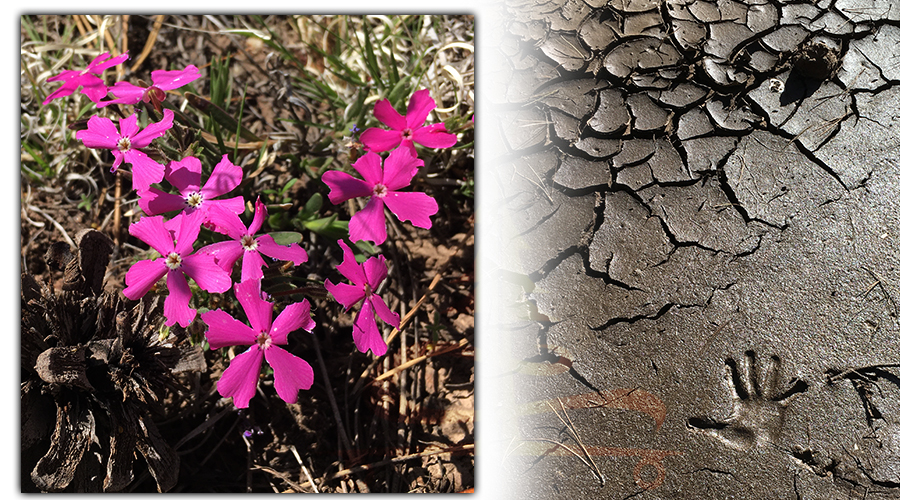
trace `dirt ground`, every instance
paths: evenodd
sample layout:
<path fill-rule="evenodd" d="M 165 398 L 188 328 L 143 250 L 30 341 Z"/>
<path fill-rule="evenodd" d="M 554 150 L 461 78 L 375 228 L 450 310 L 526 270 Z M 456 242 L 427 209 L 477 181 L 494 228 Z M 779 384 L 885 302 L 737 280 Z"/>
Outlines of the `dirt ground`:
<path fill-rule="evenodd" d="M 182 373 L 152 418 L 160 438 L 178 454 L 173 492 L 459 492 L 474 486 L 474 199 L 458 190 L 465 180 L 474 178 L 474 148 L 464 151 L 444 151 L 429 161 L 438 183 L 417 180 L 414 188 L 434 197 L 441 208 L 430 231 L 394 222 L 382 251 L 390 265 L 388 284 L 382 292 L 389 306 L 403 317 L 424 299 L 382 359 L 357 352 L 351 336 L 352 316 L 324 294 L 322 281 L 342 279 L 333 270 L 343 256 L 333 241 L 308 231 L 303 237 L 310 261 L 292 269 L 268 268 L 265 283 L 303 283 L 317 324 L 313 339 L 291 334 L 290 351 L 308 361 L 315 370 L 315 384 L 292 405 L 277 398 L 270 377 L 262 377 L 259 391 L 247 410 L 238 411 L 216 392 L 216 383 L 226 366 L 222 352 L 207 350 L 195 370 Z M 350 167 L 349 149 L 341 142 L 320 151 L 315 147 L 330 138 L 328 129 L 299 125 L 293 120 L 299 110 L 284 104 L 284 81 L 300 74 L 257 38 L 231 35 L 225 30 L 243 28 L 236 16 L 164 16 L 161 30 L 154 31 L 154 16 L 132 16 L 128 20 L 128 45 L 135 56 L 146 46 L 153 46 L 147 58 L 125 78 L 149 80 L 150 69 L 197 65 L 206 77 L 210 62 L 229 57 L 235 97 L 246 89 L 242 125 L 255 134 L 269 136 L 270 164 L 255 175 L 245 168 L 245 185 L 257 192 L 279 191 L 288 179 L 299 178 L 276 203 L 284 220 L 296 216 L 314 192 L 328 192 L 304 175 L 286 158 L 315 154 L 333 157 L 335 164 Z M 58 291 L 66 281 L 65 273 L 46 262 L 48 251 L 87 228 L 97 229 L 114 241 L 104 286 L 111 294 L 123 290 L 125 272 L 147 246 L 128 234 L 128 226 L 140 215 L 135 193 L 109 172 L 109 164 L 102 166 L 80 146 L 64 153 L 58 176 L 37 184 L 23 173 L 21 180 L 21 271 Z M 23 440 L 21 478 L 22 492 L 39 491 L 30 476 L 38 460 L 47 452 L 54 427 L 50 393 L 25 397 L 25 385 L 37 380 L 33 368 L 25 365 L 24 342 L 22 424 L 37 412 L 50 411 Z M 322 66 L 321 56 L 304 46 L 324 40 L 304 40 L 278 16 L 266 18 L 268 27 L 310 67 Z M 135 452 L 132 481 L 119 490 L 125 492 L 157 492 L 157 484 L 142 455 Z M 98 423 L 98 435 L 84 457 L 94 454 L 103 468 L 110 449 Z M 22 113 L 34 115 L 41 104 L 29 90 L 23 75 Z M 68 21 L 51 15 L 36 24 L 60 34 Z M 97 479 L 76 481 L 65 491 L 96 491 L 102 487 Z M 452 21 L 461 34 L 474 34 L 472 17 L 456 16 Z M 303 121 L 315 122 L 326 116 L 326 106 L 309 105 Z M 348 219 L 347 206 L 334 207 L 325 199 L 322 212 Z M 460 143 L 473 142 L 475 133 L 470 125 L 461 135 Z M 259 151 L 242 152 L 243 165 L 250 165 Z M 220 306 L 235 311 L 237 304 L 226 299 Z M 182 340 L 201 326 L 195 324 L 180 336 Z M 82 203 L 87 195 L 93 200 L 86 208 Z M 237 115 L 236 104 L 227 110 Z"/>
<path fill-rule="evenodd" d="M 511 498 L 771 499 L 900 498 L 900 358 L 898 193 L 900 189 L 900 77 L 897 52 L 900 14 L 896 2 L 551 0 L 547 2 L 511 1 L 496 5 L 485 57 L 484 96 L 499 111 L 480 124 L 488 135 L 481 158 L 494 167 L 480 179 L 486 209 L 495 213 L 478 243 L 492 250 L 478 265 L 485 279 L 482 323 L 495 343 L 480 346 L 508 354 L 478 374 L 492 382 L 480 431 L 490 438 L 481 459 L 499 464 L 500 489 Z"/>

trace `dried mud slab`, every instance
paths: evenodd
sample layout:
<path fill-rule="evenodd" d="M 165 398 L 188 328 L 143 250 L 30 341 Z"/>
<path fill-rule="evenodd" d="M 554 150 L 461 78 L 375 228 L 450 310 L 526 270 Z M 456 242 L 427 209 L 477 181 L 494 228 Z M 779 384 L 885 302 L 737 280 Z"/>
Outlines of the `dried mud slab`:
<path fill-rule="evenodd" d="M 900 333 L 900 85 L 900 9 L 888 1 L 550 0 L 496 4 L 501 28 L 493 32 L 498 80 L 491 102 L 504 118 L 484 140 L 490 170 L 480 185 L 494 215 L 481 221 L 488 258 L 483 261 L 481 338 L 496 339 L 498 355 L 482 367 L 491 385 L 482 437 L 491 466 L 491 484 L 503 498 L 900 498 L 900 374 L 897 338 Z"/>

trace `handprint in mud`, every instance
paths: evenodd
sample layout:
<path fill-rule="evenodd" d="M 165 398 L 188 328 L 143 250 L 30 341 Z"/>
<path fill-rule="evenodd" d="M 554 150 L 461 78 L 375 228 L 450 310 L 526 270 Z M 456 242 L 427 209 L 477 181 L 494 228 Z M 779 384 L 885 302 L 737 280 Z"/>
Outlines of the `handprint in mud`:
<path fill-rule="evenodd" d="M 748 349 L 740 363 L 731 358 L 726 359 L 727 371 L 725 382 L 731 393 L 732 405 L 732 412 L 728 417 L 721 421 L 706 417 L 695 417 L 687 420 L 688 427 L 711 435 L 729 446 L 739 450 L 747 450 L 754 446 L 777 441 L 784 424 L 785 411 L 791 400 L 808 389 L 809 385 L 805 381 L 794 378 L 789 381 L 789 387 L 782 392 L 778 392 L 781 381 L 781 359 L 774 355 L 769 358 L 769 362 L 762 368 L 754 351 Z"/>

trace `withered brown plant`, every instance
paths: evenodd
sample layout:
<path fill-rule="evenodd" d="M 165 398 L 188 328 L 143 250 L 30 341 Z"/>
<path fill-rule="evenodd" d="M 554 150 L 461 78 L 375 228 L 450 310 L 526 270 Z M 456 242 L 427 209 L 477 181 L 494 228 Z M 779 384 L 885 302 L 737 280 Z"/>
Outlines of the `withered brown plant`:
<path fill-rule="evenodd" d="M 121 491 L 134 481 L 135 458 L 140 454 L 161 493 L 176 485 L 180 458 L 162 436 L 152 417 L 161 415 L 165 398 L 175 398 L 183 391 L 176 374 L 193 370 L 206 370 L 201 349 L 183 342 L 184 334 L 160 339 L 161 310 L 155 298 L 136 302 L 123 299 L 118 291 L 103 291 L 104 275 L 114 244 L 103 234 L 94 230 L 82 230 L 76 237 L 77 250 L 64 243 L 55 244 L 46 254 L 49 266 L 65 270 L 61 290 L 40 283 L 32 276 L 23 273 L 21 295 L 21 398 L 23 491 L 63 491 L 80 492 Z"/>

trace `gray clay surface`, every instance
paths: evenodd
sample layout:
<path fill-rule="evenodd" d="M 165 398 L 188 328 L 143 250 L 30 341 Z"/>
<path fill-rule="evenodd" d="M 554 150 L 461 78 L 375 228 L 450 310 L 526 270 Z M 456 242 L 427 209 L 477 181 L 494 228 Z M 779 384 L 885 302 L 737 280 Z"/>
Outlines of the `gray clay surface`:
<path fill-rule="evenodd" d="M 485 113 L 480 114 L 479 206 L 479 378 L 486 388 L 478 403 L 496 422 L 480 429 L 479 444 L 492 450 L 490 467 L 479 471 L 502 479 L 503 498 L 704 499 L 898 499 L 900 495 L 900 5 L 897 1 L 825 0 L 814 2 L 766 0 L 512 0 L 494 5 L 481 27 L 492 35 L 478 74 Z"/>

